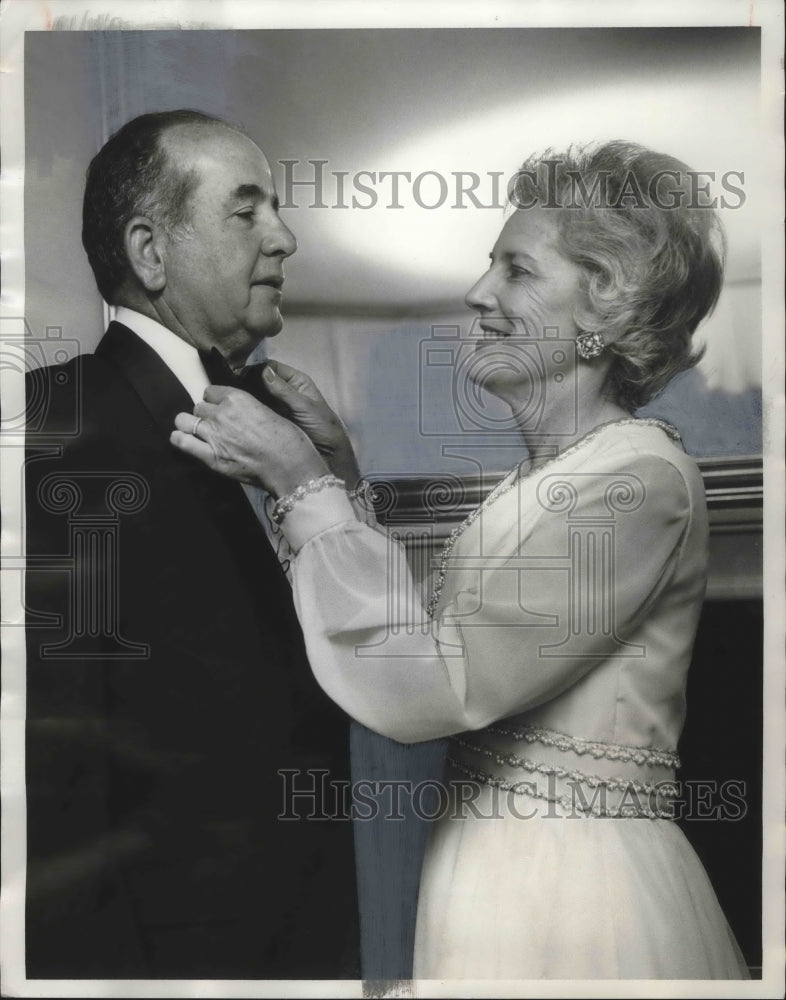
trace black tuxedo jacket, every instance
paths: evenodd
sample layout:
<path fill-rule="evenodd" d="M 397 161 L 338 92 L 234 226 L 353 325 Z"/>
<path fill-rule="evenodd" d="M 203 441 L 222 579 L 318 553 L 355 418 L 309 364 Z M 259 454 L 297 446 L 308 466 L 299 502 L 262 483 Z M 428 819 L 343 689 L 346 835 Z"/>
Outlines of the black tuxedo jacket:
<path fill-rule="evenodd" d="M 28 389 L 27 521 L 28 799 L 27 970 L 28 977 L 324 978 L 356 976 L 356 900 L 351 822 L 339 818 L 329 781 L 348 779 L 347 719 L 318 688 L 309 669 L 288 582 L 241 488 L 174 449 L 168 441 L 176 412 L 193 408 L 189 396 L 155 352 L 125 327 L 112 323 L 95 354 L 30 374 Z M 294 803 L 300 820 L 278 818 L 293 811 L 285 790 L 310 791 Z"/>

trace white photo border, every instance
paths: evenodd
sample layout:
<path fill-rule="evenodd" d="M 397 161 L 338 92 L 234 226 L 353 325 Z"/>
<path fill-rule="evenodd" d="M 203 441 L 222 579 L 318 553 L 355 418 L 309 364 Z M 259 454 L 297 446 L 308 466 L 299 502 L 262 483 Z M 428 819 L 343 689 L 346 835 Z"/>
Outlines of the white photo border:
<path fill-rule="evenodd" d="M 398 0 L 397 5 L 356 0 L 280 0 L 276 2 L 233 0 L 4 0 L 0 9 L 3 102 L 0 123 L 3 163 L 0 198 L 3 280 L 0 314 L 2 337 L 15 336 L 25 310 L 23 215 L 24 209 L 24 36 L 26 31 L 65 30 L 308 28 L 619 27 L 758 26 L 762 28 L 762 114 L 766 152 L 763 189 L 771 208 L 762 236 L 764 447 L 764 586 L 765 604 L 763 890 L 763 979 L 750 982 L 615 981 L 441 982 L 391 984 L 389 995 L 444 997 L 458 996 L 627 997 L 650 996 L 776 997 L 784 992 L 784 782 L 783 750 L 786 743 L 782 702 L 784 687 L 784 457 L 784 309 L 782 92 L 783 10 L 780 0 L 685 0 L 681 2 L 613 0 L 552 0 L 544 3 Z M 365 995 L 362 981 L 165 981 L 26 980 L 24 969 L 25 803 L 24 760 L 25 650 L 19 572 L 2 573 L 2 772 L 2 871 L 0 962 L 3 995 L 31 997 L 274 997 L 360 997 Z M 23 566 L 23 531 L 20 504 L 24 435 L 4 435 L 0 464 L 0 494 L 3 504 L 2 550 L 3 568 Z M 4 416 L 24 410 L 24 394 L 21 373 L 0 365 Z"/>

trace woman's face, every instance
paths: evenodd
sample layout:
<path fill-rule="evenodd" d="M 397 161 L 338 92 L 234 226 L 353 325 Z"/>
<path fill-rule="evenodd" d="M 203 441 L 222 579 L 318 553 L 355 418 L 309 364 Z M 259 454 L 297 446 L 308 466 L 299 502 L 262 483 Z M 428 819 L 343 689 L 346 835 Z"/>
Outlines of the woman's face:
<path fill-rule="evenodd" d="M 553 211 L 538 209 L 518 209 L 506 222 L 490 256 L 491 266 L 466 295 L 466 304 L 478 312 L 474 373 L 469 376 L 508 402 L 515 402 L 523 393 L 531 395 L 534 381 L 562 382 L 575 365 L 575 337 L 579 331 L 574 318 L 576 307 L 585 300 L 580 288 L 581 269 L 559 252 L 557 228 Z"/>

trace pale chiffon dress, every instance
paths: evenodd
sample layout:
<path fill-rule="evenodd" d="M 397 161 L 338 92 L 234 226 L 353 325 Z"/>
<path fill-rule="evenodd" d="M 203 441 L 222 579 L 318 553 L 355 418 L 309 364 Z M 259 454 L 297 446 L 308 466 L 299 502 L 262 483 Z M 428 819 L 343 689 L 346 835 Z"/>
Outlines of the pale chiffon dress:
<path fill-rule="evenodd" d="M 293 569 L 295 598 L 314 674 L 327 693 L 361 723 L 398 741 L 413 742 L 451 735 L 447 781 L 453 783 L 431 835 L 422 871 L 413 974 L 421 979 L 747 979 L 748 972 L 701 862 L 674 821 L 677 744 L 685 717 L 685 682 L 706 580 L 708 529 L 702 479 L 696 466 L 661 424 L 632 420 L 603 425 L 561 456 L 523 477 L 515 469 L 453 538 L 436 578 L 431 621 L 411 605 L 412 580 L 402 571 L 403 557 L 383 532 L 360 521 L 343 491 L 326 489 L 295 505 L 282 524 L 296 556 Z"/>

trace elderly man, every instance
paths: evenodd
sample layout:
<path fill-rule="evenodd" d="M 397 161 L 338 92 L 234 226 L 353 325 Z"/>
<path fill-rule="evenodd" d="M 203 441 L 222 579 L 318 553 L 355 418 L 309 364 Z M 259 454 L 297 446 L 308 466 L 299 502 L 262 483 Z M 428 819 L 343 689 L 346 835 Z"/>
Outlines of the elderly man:
<path fill-rule="evenodd" d="M 173 449 L 168 440 L 175 415 L 200 400 L 210 381 L 230 380 L 263 338 L 279 333 L 283 261 L 296 250 L 295 238 L 279 217 L 271 170 L 260 148 L 236 128 L 196 112 L 147 114 L 128 123 L 98 153 L 88 169 L 82 238 L 101 294 L 117 311 L 95 353 L 30 375 L 29 400 L 45 413 L 35 428 L 27 462 L 28 752 L 27 976 L 31 978 L 324 978 L 357 976 L 356 907 L 351 823 L 328 818 L 341 814 L 327 783 L 303 798 L 314 821 L 287 822 L 286 773 L 321 770 L 333 781 L 348 778 L 347 720 L 317 688 L 309 670 L 285 572 L 242 489 Z"/>

